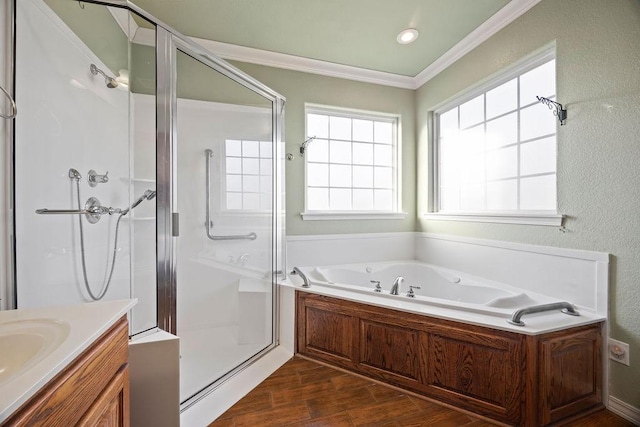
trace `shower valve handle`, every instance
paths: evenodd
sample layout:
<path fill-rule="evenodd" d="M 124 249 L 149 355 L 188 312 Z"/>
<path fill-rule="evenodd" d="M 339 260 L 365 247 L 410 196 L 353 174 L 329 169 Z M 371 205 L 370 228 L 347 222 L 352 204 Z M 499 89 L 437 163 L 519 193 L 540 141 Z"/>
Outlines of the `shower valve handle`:
<path fill-rule="evenodd" d="M 90 170 L 88 173 L 88 182 L 91 187 L 94 187 L 101 183 L 107 183 L 109 180 L 108 174 L 108 170 L 104 175 L 96 174 L 98 173 L 94 170 Z"/>

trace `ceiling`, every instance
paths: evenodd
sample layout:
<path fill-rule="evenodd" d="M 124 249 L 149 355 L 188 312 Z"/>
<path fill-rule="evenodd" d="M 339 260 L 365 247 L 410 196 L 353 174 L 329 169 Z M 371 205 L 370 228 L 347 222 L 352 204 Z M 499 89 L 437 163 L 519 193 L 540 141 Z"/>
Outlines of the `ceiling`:
<path fill-rule="evenodd" d="M 132 0 L 135 4 L 187 36 L 332 63 L 404 76 L 415 77 L 465 39 L 472 32 L 503 8 L 526 0 L 426 0 Z M 396 42 L 396 36 L 402 30 L 409 27 L 416 28 L 421 34 L 413 44 L 401 45 Z"/>

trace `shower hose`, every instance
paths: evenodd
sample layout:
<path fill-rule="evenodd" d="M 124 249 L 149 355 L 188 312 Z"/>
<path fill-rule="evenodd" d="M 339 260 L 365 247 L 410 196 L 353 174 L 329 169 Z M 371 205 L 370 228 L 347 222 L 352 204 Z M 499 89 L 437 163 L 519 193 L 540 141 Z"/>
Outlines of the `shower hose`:
<path fill-rule="evenodd" d="M 102 299 L 108 291 L 114 270 L 117 253 L 118 232 L 121 219 L 128 213 L 128 209 L 126 212 L 120 213 L 117 220 L 115 229 L 114 244 L 110 270 L 108 277 L 101 290 L 98 295 L 95 295 L 92 290 L 88 280 L 86 266 L 84 241 L 82 215 L 78 215 L 80 235 L 81 259 L 82 269 L 85 287 L 87 292 L 93 301 L 97 301 Z M 79 210 L 82 210 L 80 196 L 80 187 L 79 180 L 76 178 L 77 202 Z"/>

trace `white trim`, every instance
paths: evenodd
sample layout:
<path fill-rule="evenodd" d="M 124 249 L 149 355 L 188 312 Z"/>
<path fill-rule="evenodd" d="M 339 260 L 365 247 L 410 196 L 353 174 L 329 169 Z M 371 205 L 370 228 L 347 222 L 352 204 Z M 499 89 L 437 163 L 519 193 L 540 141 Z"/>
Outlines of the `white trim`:
<path fill-rule="evenodd" d="M 459 221 L 490 223 L 515 224 L 549 226 L 561 227 L 565 216 L 560 214 L 527 214 L 481 213 L 427 213 L 423 214 L 424 218 L 430 220 Z"/>
<path fill-rule="evenodd" d="M 194 37 L 187 37 L 216 55 L 226 60 L 237 61 L 296 71 L 309 73 L 338 78 L 406 89 L 416 89 L 414 77 L 372 70 L 292 55 L 258 49 Z M 134 42 L 145 45 L 155 45 L 155 30 L 140 27 L 135 31 Z"/>
<path fill-rule="evenodd" d="M 402 118 L 400 114 L 383 112 L 378 111 L 344 107 L 319 104 L 305 102 L 304 106 L 306 113 L 337 116 L 354 119 L 358 119 L 382 121 L 398 121 Z"/>
<path fill-rule="evenodd" d="M 458 60 L 525 13 L 542 0 L 511 0 L 510 2 L 470 33 L 464 38 L 414 77 L 351 66 L 297 56 L 241 46 L 198 38 L 188 37 L 193 41 L 201 45 L 221 58 L 290 70 L 368 83 L 413 90 L 417 89 Z M 129 34 L 133 34 L 131 40 L 135 43 L 151 46 L 155 46 L 155 30 L 139 27 L 130 19 Z"/>
<path fill-rule="evenodd" d="M 135 21 L 131 18 L 128 10 L 123 8 L 106 6 L 107 9 L 113 17 L 116 22 L 122 31 L 127 37 L 130 42 L 134 41 L 135 33 L 139 27 Z"/>
<path fill-rule="evenodd" d="M 299 214 L 303 220 L 404 220 L 407 214 L 406 212 L 330 212 L 303 212 Z"/>
<path fill-rule="evenodd" d="M 328 234 L 306 235 L 292 235 L 286 237 L 287 242 L 312 241 L 337 240 L 348 240 L 367 239 L 390 238 L 409 236 L 413 236 L 416 232 L 390 232 L 384 233 L 365 233 L 343 234 Z"/>
<path fill-rule="evenodd" d="M 268 51 L 198 38 L 192 38 L 193 41 L 201 45 L 224 59 L 244 62 L 297 71 L 375 84 L 408 89 L 415 89 L 414 77 L 372 70 L 297 56 Z"/>
<path fill-rule="evenodd" d="M 506 5 L 435 61 L 418 74 L 414 79 L 414 84 L 416 89 L 423 85 L 461 58 L 474 49 L 521 16 L 542 0 L 512 0 Z"/>
<path fill-rule="evenodd" d="M 631 422 L 636 425 L 640 425 L 640 409 L 629 404 L 613 396 L 609 396 L 608 403 L 607 407 L 610 411 Z"/>
<path fill-rule="evenodd" d="M 609 264 L 609 253 L 565 248 L 520 243 L 496 240 L 485 239 L 443 234 L 420 232 L 416 232 L 416 237 L 472 244 L 480 246 L 485 246 L 524 252 L 549 255 L 561 257 L 579 259 Z"/>
<path fill-rule="evenodd" d="M 608 263 L 609 261 L 609 254 L 607 253 L 557 247 L 530 244 L 489 239 L 476 238 L 458 235 L 453 235 L 423 232 L 416 232 L 417 238 L 423 238 L 471 244 L 481 246 L 486 246 L 517 251 L 571 258 Z"/>

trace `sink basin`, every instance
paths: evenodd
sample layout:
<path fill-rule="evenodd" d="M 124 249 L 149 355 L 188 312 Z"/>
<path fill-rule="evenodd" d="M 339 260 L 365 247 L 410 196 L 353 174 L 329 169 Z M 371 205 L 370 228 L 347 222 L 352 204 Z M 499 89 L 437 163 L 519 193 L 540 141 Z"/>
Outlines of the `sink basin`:
<path fill-rule="evenodd" d="M 0 322 L 0 387 L 17 376 L 33 367 L 62 344 L 69 335 L 70 325 L 66 322 L 54 319 L 31 319 L 22 321 Z"/>

